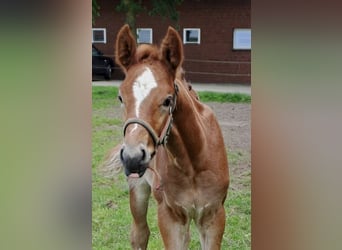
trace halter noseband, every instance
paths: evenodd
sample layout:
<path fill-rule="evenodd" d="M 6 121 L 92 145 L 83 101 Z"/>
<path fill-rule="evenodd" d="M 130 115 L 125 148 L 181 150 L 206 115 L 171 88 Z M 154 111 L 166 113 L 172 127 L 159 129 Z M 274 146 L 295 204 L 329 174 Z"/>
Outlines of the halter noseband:
<path fill-rule="evenodd" d="M 136 124 L 140 125 L 146 129 L 151 137 L 154 143 L 154 151 L 151 155 L 152 158 L 155 154 L 157 149 L 160 145 L 166 146 L 171 130 L 173 121 L 173 112 L 175 109 L 177 100 L 177 96 L 179 89 L 178 90 L 178 85 L 174 82 L 174 87 L 175 91 L 173 97 L 173 104 L 169 109 L 169 116 L 165 125 L 159 137 L 158 138 L 157 134 L 150 124 L 141 119 L 137 118 L 131 118 L 126 121 L 123 127 L 123 134 L 125 137 L 127 127 L 132 124 Z"/>

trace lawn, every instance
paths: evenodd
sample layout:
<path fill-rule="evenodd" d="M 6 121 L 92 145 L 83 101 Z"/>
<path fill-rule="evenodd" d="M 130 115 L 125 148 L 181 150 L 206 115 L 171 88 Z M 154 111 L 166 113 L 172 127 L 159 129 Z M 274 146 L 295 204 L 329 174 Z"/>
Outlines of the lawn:
<path fill-rule="evenodd" d="M 107 152 L 121 141 L 122 137 L 122 125 L 120 105 L 117 96 L 118 89 L 115 87 L 93 87 L 92 144 L 93 159 L 92 166 L 92 242 L 94 250 L 130 249 L 129 237 L 131 218 L 129 207 L 128 186 L 123 173 L 113 177 L 104 177 L 99 170 L 99 168 Z M 251 202 L 250 179 L 250 170 L 236 176 L 231 174 L 231 182 L 235 184 L 233 188 L 228 190 L 228 197 L 225 203 L 225 207 L 227 216 L 226 228 L 222 244 L 222 249 L 234 249 L 239 250 L 250 249 L 251 241 Z M 163 249 L 161 237 L 158 230 L 156 216 L 156 203 L 151 196 L 148 216 L 148 220 L 151 233 L 148 249 L 155 250 Z M 250 103 L 250 96 L 238 94 L 222 94 L 205 92 L 199 93 L 201 100 L 208 101 Z M 242 163 L 250 162 L 250 156 L 244 152 L 227 150 L 230 167 L 231 169 L 238 166 Z M 189 249 L 194 250 L 200 249 L 199 239 L 196 229 L 192 223 L 191 230 L 191 241 Z"/>

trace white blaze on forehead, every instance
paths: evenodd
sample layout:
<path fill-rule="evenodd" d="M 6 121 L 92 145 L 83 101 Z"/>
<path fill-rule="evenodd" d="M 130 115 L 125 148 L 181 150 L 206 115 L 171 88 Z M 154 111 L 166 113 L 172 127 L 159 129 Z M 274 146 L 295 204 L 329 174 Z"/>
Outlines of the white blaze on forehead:
<path fill-rule="evenodd" d="M 139 117 L 139 112 L 140 106 L 143 101 L 149 94 L 153 88 L 157 87 L 157 84 L 153 74 L 151 70 L 147 67 L 146 67 L 142 74 L 136 78 L 136 79 L 133 84 L 133 94 L 135 98 L 135 104 L 136 116 Z"/>

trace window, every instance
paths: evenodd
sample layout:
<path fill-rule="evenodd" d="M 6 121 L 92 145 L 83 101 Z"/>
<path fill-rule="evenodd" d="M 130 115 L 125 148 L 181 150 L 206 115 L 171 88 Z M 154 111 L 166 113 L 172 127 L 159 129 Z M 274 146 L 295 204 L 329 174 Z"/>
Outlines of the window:
<path fill-rule="evenodd" d="M 200 44 L 200 29 L 196 28 L 187 28 L 183 30 L 183 38 L 184 44 Z"/>
<path fill-rule="evenodd" d="M 233 49 L 236 50 L 250 50 L 251 48 L 251 29 L 247 29 L 237 28 L 233 30 Z"/>
<path fill-rule="evenodd" d="M 106 43 L 106 29 L 104 28 L 93 28 L 92 31 L 92 43 Z"/>
<path fill-rule="evenodd" d="M 137 31 L 137 42 L 140 43 L 147 43 L 152 44 L 152 29 L 150 28 L 138 28 Z"/>

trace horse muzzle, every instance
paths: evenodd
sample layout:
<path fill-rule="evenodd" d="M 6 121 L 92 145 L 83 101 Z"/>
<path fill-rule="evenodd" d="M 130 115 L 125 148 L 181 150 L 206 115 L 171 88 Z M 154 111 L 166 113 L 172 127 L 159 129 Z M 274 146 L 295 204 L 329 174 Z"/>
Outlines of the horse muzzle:
<path fill-rule="evenodd" d="M 142 144 L 135 146 L 123 145 L 120 152 L 120 157 L 121 161 L 125 168 L 125 173 L 127 177 L 139 177 L 139 178 L 143 176 L 147 168 L 151 158 L 151 156 L 146 146 Z"/>

